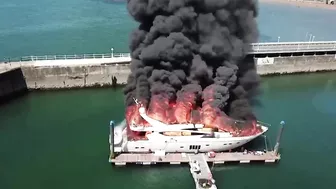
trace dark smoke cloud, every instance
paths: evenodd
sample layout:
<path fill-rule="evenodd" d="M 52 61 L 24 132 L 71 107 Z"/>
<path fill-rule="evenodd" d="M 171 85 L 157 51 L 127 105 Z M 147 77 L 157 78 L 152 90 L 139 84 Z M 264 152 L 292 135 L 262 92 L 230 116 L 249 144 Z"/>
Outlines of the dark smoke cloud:
<path fill-rule="evenodd" d="M 249 44 L 257 41 L 258 35 L 256 20 L 258 14 L 257 2 L 253 0 L 127 0 L 127 7 L 130 14 L 139 23 L 139 27 L 132 32 L 130 39 L 130 47 L 132 54 L 131 73 L 124 91 L 126 96 L 126 106 L 133 105 L 133 96 L 149 103 L 152 95 L 163 95 L 173 101 L 183 101 L 183 92 L 195 93 L 198 106 L 205 106 L 205 102 L 236 119 L 255 119 L 249 101 L 256 95 L 260 80 L 256 72 L 253 58 L 246 55 L 250 47 Z"/>

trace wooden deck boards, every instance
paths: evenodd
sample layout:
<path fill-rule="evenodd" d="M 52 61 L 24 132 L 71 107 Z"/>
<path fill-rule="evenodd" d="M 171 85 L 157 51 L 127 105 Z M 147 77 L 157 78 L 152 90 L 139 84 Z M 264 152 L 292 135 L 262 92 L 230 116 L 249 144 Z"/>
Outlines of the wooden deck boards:
<path fill-rule="evenodd" d="M 122 153 L 115 156 L 115 158 L 109 158 L 110 162 L 120 165 L 128 163 L 150 164 L 163 163 L 179 164 L 182 163 L 189 163 L 188 154 L 178 153 L 169 153 L 164 156 L 156 156 L 151 153 Z M 262 155 L 249 154 L 245 154 L 240 152 L 229 152 L 217 153 L 215 158 L 210 158 L 205 156 L 206 161 L 209 162 L 219 163 L 232 162 L 248 163 L 252 161 L 271 162 L 276 162 L 280 160 L 280 155 L 276 155 L 273 151 L 269 151 Z"/>

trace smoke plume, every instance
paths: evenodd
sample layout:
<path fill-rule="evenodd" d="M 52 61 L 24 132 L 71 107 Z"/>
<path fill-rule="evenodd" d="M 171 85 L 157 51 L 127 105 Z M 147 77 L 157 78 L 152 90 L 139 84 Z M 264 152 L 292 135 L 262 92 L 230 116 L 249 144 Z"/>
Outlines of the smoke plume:
<path fill-rule="evenodd" d="M 133 31 L 130 37 L 130 47 L 132 59 L 131 66 L 131 73 L 124 91 L 126 98 L 126 107 L 134 105 L 133 97 L 142 101 L 147 107 L 150 114 L 157 119 L 168 122 L 203 122 L 207 124 L 222 124 L 229 117 L 241 120 L 256 120 L 249 102 L 256 94 L 260 80 L 252 57 L 246 56 L 250 47 L 249 43 L 257 42 L 258 34 L 256 20 L 258 9 L 256 0 L 127 0 L 127 7 L 130 14 L 139 24 L 138 28 Z M 133 107 L 127 110 L 134 111 Z"/>

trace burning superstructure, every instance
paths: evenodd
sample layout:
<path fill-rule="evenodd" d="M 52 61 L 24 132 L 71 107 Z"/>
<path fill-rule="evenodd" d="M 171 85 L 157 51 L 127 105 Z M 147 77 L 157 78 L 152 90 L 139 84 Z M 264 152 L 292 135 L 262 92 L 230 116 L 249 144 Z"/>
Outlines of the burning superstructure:
<path fill-rule="evenodd" d="M 196 131 L 203 131 L 208 128 L 208 131 L 215 132 L 213 131 L 229 133 L 233 137 L 240 137 L 257 135 L 263 131 L 261 127 L 257 127 L 257 123 L 255 120 L 245 121 L 240 121 L 230 118 L 219 111 L 215 113 L 215 109 L 207 106 L 203 109 L 192 109 L 192 107 L 181 105 L 168 103 L 161 106 L 162 102 L 158 101 L 150 104 L 156 106 L 151 109 L 151 111 L 147 111 L 142 103 L 135 99 L 136 105 L 129 107 L 126 114 L 126 119 L 128 126 L 132 125 L 131 129 L 128 130 L 128 137 L 132 139 L 137 139 L 146 140 L 146 134 L 152 132 L 140 131 L 134 130 L 134 127 L 157 127 L 164 126 L 158 131 L 165 131 L 162 135 L 177 136 L 182 136 L 186 133 L 188 133 L 188 129 L 196 129 Z M 177 131 L 168 131 L 176 125 L 185 127 L 183 127 Z M 148 122 L 148 119 L 153 120 L 152 122 Z M 148 131 L 152 131 L 154 130 L 148 129 Z"/>
<path fill-rule="evenodd" d="M 230 133 L 234 136 L 245 136 L 257 134 L 262 131 L 256 126 L 256 120 L 249 103 L 256 93 L 260 81 L 256 71 L 253 58 L 245 55 L 250 48 L 249 44 L 257 41 L 258 32 L 256 23 L 257 9 L 255 0 L 147 0 L 128 0 L 127 6 L 130 13 L 136 21 L 140 23 L 139 27 L 132 33 L 130 47 L 132 54 L 131 71 L 125 91 L 126 99 L 126 120 L 128 125 L 134 123 L 139 125 L 150 126 L 140 115 L 137 107 L 132 98 L 134 97 L 140 100 L 145 108 L 148 116 L 163 123 L 170 124 L 204 124 L 204 127 Z M 144 133 L 129 130 L 128 135 L 132 138 L 144 137 Z"/>

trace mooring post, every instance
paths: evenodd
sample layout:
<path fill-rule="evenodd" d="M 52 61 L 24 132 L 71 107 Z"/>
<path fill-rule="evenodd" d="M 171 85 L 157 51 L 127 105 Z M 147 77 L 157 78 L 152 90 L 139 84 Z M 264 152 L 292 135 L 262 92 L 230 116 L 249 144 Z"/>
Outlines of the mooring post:
<path fill-rule="evenodd" d="M 274 149 L 274 153 L 277 154 L 278 154 L 280 145 L 280 141 L 283 131 L 285 123 L 286 122 L 282 121 L 280 123 L 280 128 L 277 138 L 276 143 Z"/>
<path fill-rule="evenodd" d="M 111 158 L 114 158 L 115 155 L 114 150 L 114 124 L 115 126 L 114 121 L 110 121 L 110 136 L 109 134 L 110 138 L 110 152 Z"/>

